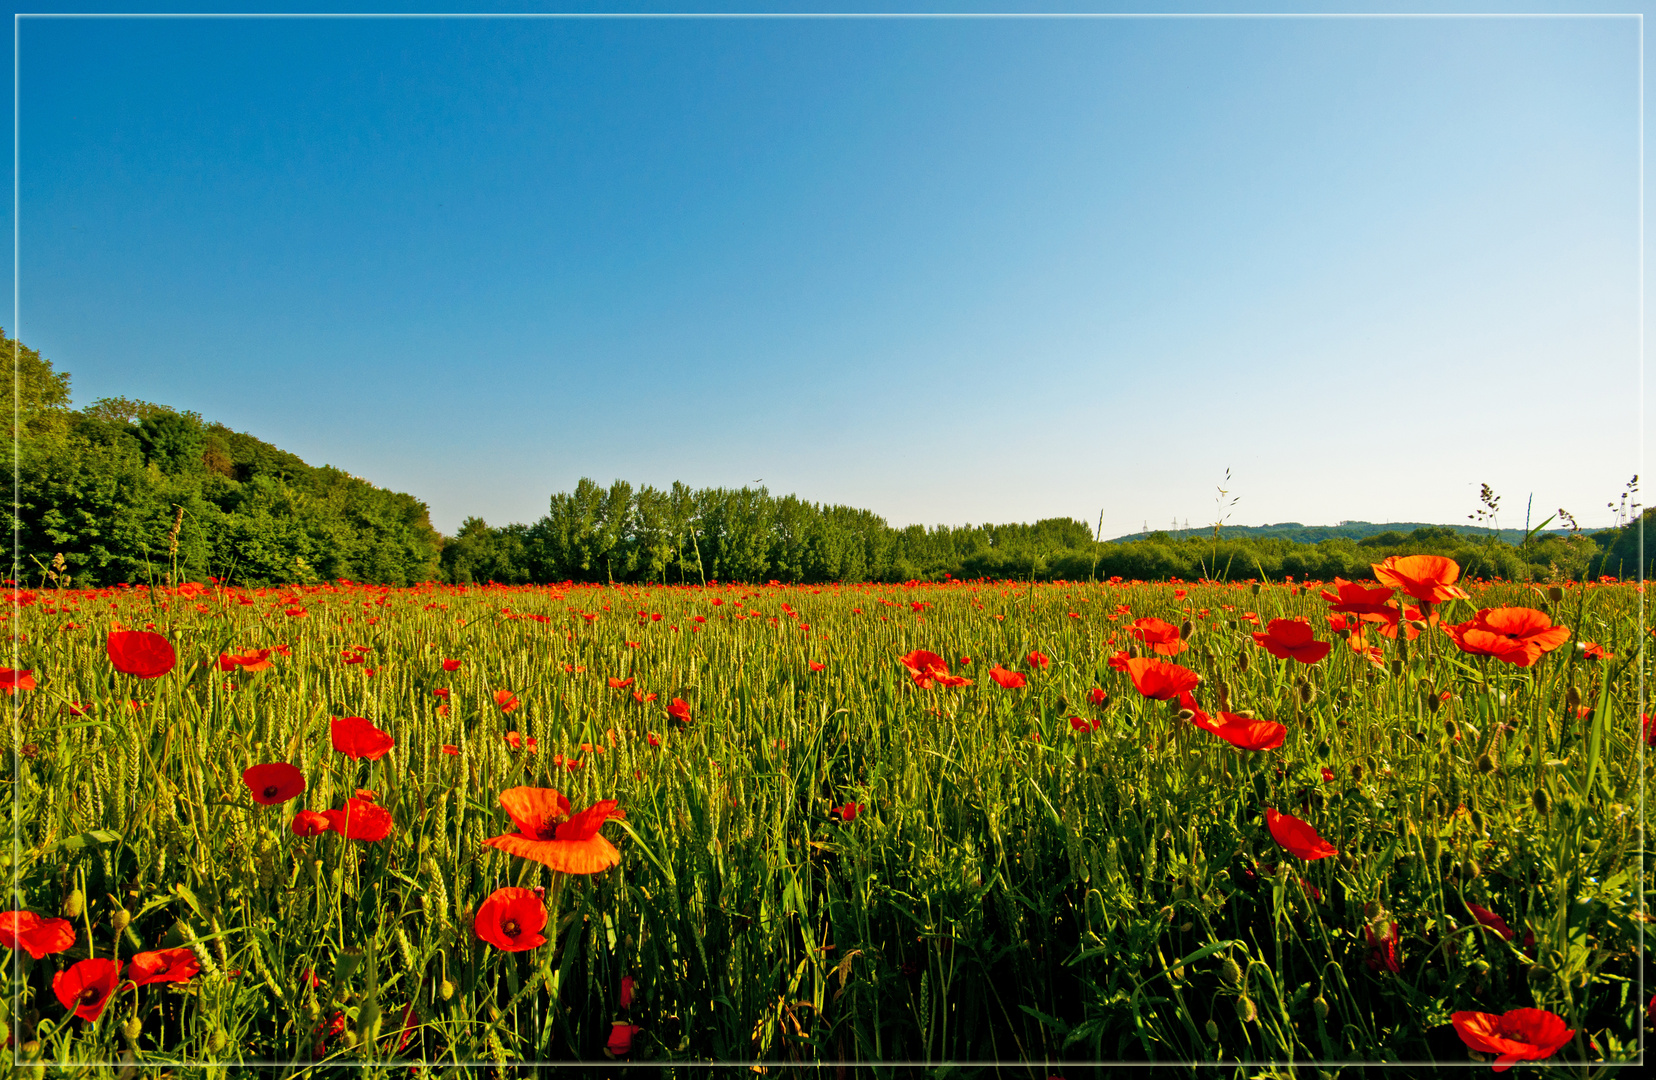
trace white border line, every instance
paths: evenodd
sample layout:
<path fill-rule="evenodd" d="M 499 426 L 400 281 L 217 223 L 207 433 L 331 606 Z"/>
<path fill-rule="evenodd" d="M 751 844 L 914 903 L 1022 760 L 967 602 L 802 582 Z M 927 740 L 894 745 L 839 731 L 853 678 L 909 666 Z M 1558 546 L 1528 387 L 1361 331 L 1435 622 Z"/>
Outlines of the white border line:
<path fill-rule="evenodd" d="M 1634 19 L 1638 29 L 1638 289 L 1637 344 L 1639 415 L 1636 460 L 1641 477 L 1644 473 L 1645 419 L 1644 340 L 1645 308 L 1644 147 L 1644 32 L 1642 12 L 1560 13 L 1418 13 L 1396 12 L 1344 13 L 947 13 L 231 13 L 25 13 L 14 13 L 13 266 L 13 512 L 12 579 L 17 578 L 20 519 L 16 513 L 20 477 L 19 446 L 16 434 L 19 411 L 17 357 L 20 353 L 20 48 L 21 21 L 25 19 L 265 19 L 664 20 L 1243 20 L 1426 19 L 1449 20 L 1498 19 Z M 473 1061 L 399 1062 L 323 1061 L 303 1063 L 292 1061 L 183 1062 L 181 1067 L 210 1069 L 261 1066 L 300 1067 L 296 1077 L 319 1068 L 402 1068 L 417 1063 L 449 1068 L 504 1067 L 633 1069 L 749 1067 L 759 1064 L 801 1068 L 894 1068 L 943 1065 L 982 1068 L 1054 1068 L 1263 1067 L 1283 1064 L 1278 1061 L 1173 1062 L 1016 1060 L 927 1062 L 858 1061 L 809 1063 L 733 1061 Z M 1644 525 L 1642 512 L 1639 521 L 1639 702 L 1641 717 L 1636 744 L 1640 758 L 1639 799 L 1639 881 L 1644 881 L 1645 799 L 1643 717 L 1646 706 L 1645 672 Z M 1311 1066 L 1414 1066 L 1458 1069 L 1457 1062 L 1306 1061 L 1296 1063 Z M 19 889 L 20 832 L 14 827 L 12 897 Z M 12 1018 L 17 1017 L 21 991 L 17 981 L 19 961 L 14 950 Z M 20 746 L 20 703 L 12 696 L 13 748 Z M 1638 1061 L 1605 1065 L 1643 1064 L 1646 1038 L 1640 1024 Z M 121 1067 L 121 1061 L 77 1062 L 82 1067 Z M 18 819 L 20 787 L 13 783 L 13 822 Z M 12 667 L 19 661 L 15 628 L 10 642 Z M 1646 1000 L 1642 964 L 1639 971 L 1639 1000 Z M 1640 919 L 1639 948 L 1644 951 L 1646 920 Z M 19 610 L 13 585 L 13 628 Z M 170 1063 L 152 1062 L 140 1067 L 166 1068 Z M 1467 1062 L 1466 1067 L 1483 1069 L 1486 1064 Z M 1639 890 L 1639 907 L 1644 908 L 1644 891 Z"/>

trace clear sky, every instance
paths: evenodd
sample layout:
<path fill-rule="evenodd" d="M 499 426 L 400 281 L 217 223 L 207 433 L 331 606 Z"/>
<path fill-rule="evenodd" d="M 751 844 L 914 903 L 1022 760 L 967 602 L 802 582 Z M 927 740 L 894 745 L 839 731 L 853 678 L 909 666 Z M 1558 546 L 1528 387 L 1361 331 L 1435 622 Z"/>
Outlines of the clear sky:
<path fill-rule="evenodd" d="M 1639 464 L 1640 23 L 1634 19 L 1132 19 L 138 20 L 20 20 L 18 309 L 5 326 L 73 375 L 76 404 L 125 395 L 183 408 L 428 502 L 437 527 L 533 520 L 578 479 L 742 486 L 871 508 L 896 525 L 1081 518 L 1110 535 L 1215 517 L 1215 488 L 1231 469 L 1232 523 L 1465 520 L 1490 482 L 1509 528 L 1565 505 L 1593 526 Z"/>

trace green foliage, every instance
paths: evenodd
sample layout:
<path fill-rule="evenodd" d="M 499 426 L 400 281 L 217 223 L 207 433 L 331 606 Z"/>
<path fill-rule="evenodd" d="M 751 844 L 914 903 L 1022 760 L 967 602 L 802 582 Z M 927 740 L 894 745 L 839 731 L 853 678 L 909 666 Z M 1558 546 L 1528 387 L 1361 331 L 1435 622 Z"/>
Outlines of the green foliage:
<path fill-rule="evenodd" d="M 289 453 L 191 413 L 125 398 L 105 398 L 78 412 L 69 409 L 68 376 L 54 371 L 50 362 L 0 335 L 8 366 L 14 353 L 23 395 L 19 401 L 17 547 L 5 555 L 24 581 L 61 553 L 73 582 L 84 585 L 217 578 L 255 584 L 280 583 L 311 575 L 401 584 L 428 580 L 437 574 L 441 538 L 431 526 L 425 505 L 409 495 L 386 491 L 331 467 L 314 468 Z M 13 514 L 7 513 L 1 542 L 11 545 Z M 10 414 L 11 379 L 3 380 Z"/>
<path fill-rule="evenodd" d="M 1604 574 L 1634 576 L 1638 563 L 1638 523 L 1597 534 L 1553 533 L 1514 547 L 1491 535 L 1451 526 L 1420 526 L 1407 533 L 1377 528 L 1361 537 L 1333 536 L 1314 543 L 1228 528 L 1216 540 L 1211 532 L 1155 532 L 1125 540 L 1096 543 L 1087 524 L 1070 519 L 1048 519 L 1029 524 L 893 528 L 870 511 L 773 496 L 765 489 L 691 489 L 676 482 L 669 493 L 616 481 L 608 489 L 584 477 L 572 492 L 552 495 L 548 515 L 532 526 L 491 527 L 471 517 L 442 563 L 446 581 L 695 583 L 703 580 L 800 583 L 1001 579 L 1159 581 L 1372 578 L 1372 565 L 1392 555 L 1439 554 L 1455 558 L 1470 578 L 1563 581 Z"/>
<path fill-rule="evenodd" d="M 1549 1063 L 1589 1077 L 1639 1056 L 1644 1018 L 1640 791 L 1651 779 L 1639 748 L 1640 595 L 1630 586 L 1575 587 L 1546 602 L 1525 586 L 1479 586 L 1441 611 L 1452 622 L 1481 607 L 1545 603 L 1576 639 L 1525 669 L 1460 655 L 1440 630 L 1408 642 L 1378 638 L 1379 667 L 1343 646 L 1310 667 L 1258 649 L 1243 611 L 1322 623 L 1323 601 L 1284 586 L 1060 585 L 380 588 L 329 584 L 268 590 L 51 590 L 16 613 L 19 659 L 40 682 L 15 694 L 16 724 L 0 733 L 0 796 L 12 801 L 0 847 L 18 886 L 13 905 L 49 917 L 81 905 L 75 950 L 37 960 L 18 953 L 0 971 L 0 999 L 19 1060 L 54 1076 L 131 1053 L 140 1075 L 212 1061 L 234 1076 L 462 1072 L 456 1061 L 603 1063 L 614 1022 L 639 1024 L 629 1060 L 683 1075 L 713 1074 L 709 1061 L 761 1063 L 775 1074 L 864 1061 L 1011 1062 L 1042 1077 L 1113 1059 L 1254 1076 L 1402 1061 L 1409 1076 L 1469 1064 L 1447 1020 L 1457 1010 L 1551 1009 L 1578 1033 Z M 1243 752 L 1139 693 L 1109 661 L 1137 616 L 1194 624 L 1178 662 L 1203 676 L 1196 697 L 1285 725 L 1278 750 Z M 482 843 L 512 830 L 497 797 L 517 785 L 557 788 L 577 808 L 616 798 L 627 818 L 603 827 L 621 862 L 592 877 L 556 873 Z M 96 1024 L 65 1017 L 52 977 L 91 953 L 124 959 L 156 946 L 193 948 L 203 967 L 186 985 L 125 986 Z M 508 954 L 476 940 L 472 915 L 496 888 L 545 887 L 547 943 Z M 110 622 L 155 623 L 179 652 L 175 670 L 151 681 L 111 671 L 103 635 Z M 292 833 L 295 811 L 335 809 L 362 787 L 392 816 L 391 835 L 374 843 Z M 379 761 L 353 760 L 332 748 L 329 716 L 365 716 L 397 742 Z M 255 805 L 241 775 L 249 765 L 282 761 L 301 769 L 306 790 L 284 806 Z M 1267 807 L 1301 818 L 1339 851 L 1310 863 L 1288 854 L 1267 829 Z M 937 651 L 974 684 L 921 689 L 895 659 L 917 647 Z M 220 672 L 217 654 L 280 643 L 269 670 Z M 1027 687 L 1005 691 L 984 675 L 996 663 L 1027 673 Z M 1480 922 L 1474 904 L 1502 918 L 1511 939 Z M 673 697 L 690 703 L 688 724 L 664 714 Z M 1586 637 L 1615 654 L 1596 660 L 1574 646 Z M 362 665 L 340 657 L 347 644 L 371 651 Z"/>

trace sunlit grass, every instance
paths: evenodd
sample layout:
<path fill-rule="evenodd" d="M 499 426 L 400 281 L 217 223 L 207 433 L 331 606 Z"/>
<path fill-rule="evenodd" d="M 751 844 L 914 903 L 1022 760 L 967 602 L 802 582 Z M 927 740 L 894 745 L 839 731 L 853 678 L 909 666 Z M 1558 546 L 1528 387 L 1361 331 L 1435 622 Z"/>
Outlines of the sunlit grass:
<path fill-rule="evenodd" d="M 1530 586 L 1487 585 L 1441 613 L 1454 622 L 1492 605 L 1546 607 L 1572 640 L 1527 670 L 1462 655 L 1436 628 L 1405 644 L 1367 635 L 1384 652 L 1378 667 L 1330 633 L 1319 594 L 1294 585 L 1025 585 L 387 588 L 343 584 L 285 590 L 41 592 L 10 621 L 38 688 L 19 692 L 10 772 L 19 908 L 56 916 L 77 889 L 85 899 L 73 951 L 8 967 L 7 1022 L 25 1061 L 288 1062 L 405 1059 L 438 1069 L 466 1061 L 602 1059 L 615 1022 L 637 1024 L 632 1060 L 1467 1060 L 1449 1013 L 1534 1006 L 1558 1012 L 1579 1033 L 1555 1062 L 1624 1061 L 1638 1052 L 1641 599 L 1630 585 L 1572 586 L 1554 602 Z M 511 826 L 496 797 L 515 784 L 558 788 L 577 806 L 618 798 L 627 821 L 606 826 L 622 865 L 593 877 L 560 876 L 482 845 Z M 1279 750 L 1242 752 L 1139 695 L 1106 661 L 1132 643 L 1123 625 L 1143 615 L 1191 625 L 1180 663 L 1203 675 L 1196 700 L 1287 725 Z M 195 948 L 204 970 L 187 985 L 121 991 L 96 1024 L 63 1017 L 51 975 L 88 955 L 126 957 L 160 943 Z M 510 955 L 476 941 L 470 926 L 481 900 L 502 885 L 545 886 L 552 944 Z M 391 838 L 374 844 L 291 833 L 294 811 L 332 809 L 364 787 L 395 817 Z M 115 673 L 104 650 L 114 623 L 163 632 L 178 648 L 178 668 L 155 681 Z M 1311 666 L 1271 658 L 1249 634 L 1287 616 L 1306 616 L 1333 652 Z M 256 806 L 240 778 L 247 766 L 280 760 L 300 767 L 309 789 L 283 807 Z M 1304 818 L 1340 852 L 1309 864 L 1287 855 L 1264 829 L 1267 806 Z M 398 741 L 381 761 L 353 761 L 331 749 L 329 718 L 362 715 Z M 973 685 L 919 690 L 897 659 L 915 648 L 936 652 Z M 270 670 L 220 672 L 218 655 L 279 645 Z M 1400 972 L 1368 961 L 1395 921 Z M 1516 940 L 1477 928 L 1468 901 L 1502 916 Z M 1027 688 L 1007 691 L 987 677 L 993 664 L 1026 674 Z M 624 976 L 636 981 L 630 1009 L 618 1004 Z M 1588 659 L 1582 638 L 1613 655 Z"/>

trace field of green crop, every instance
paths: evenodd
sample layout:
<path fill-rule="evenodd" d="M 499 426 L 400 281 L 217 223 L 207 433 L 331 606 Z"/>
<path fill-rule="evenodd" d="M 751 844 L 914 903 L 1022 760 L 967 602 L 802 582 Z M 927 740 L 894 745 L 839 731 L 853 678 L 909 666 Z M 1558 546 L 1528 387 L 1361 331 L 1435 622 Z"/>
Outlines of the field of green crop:
<path fill-rule="evenodd" d="M 1487 1060 L 1451 1024 L 1453 1014 L 1547 1009 L 1573 1033 L 1548 1059 L 1585 1078 L 1639 1056 L 1645 1026 L 1641 594 L 1633 584 L 1467 585 L 1472 599 L 1340 614 L 1318 584 L 952 583 L 903 586 L 378 587 L 344 583 L 260 591 L 206 584 L 13 594 L 5 870 L 15 881 L 1 1009 L 17 1062 L 138 1064 L 245 1063 L 235 1074 L 295 1075 L 400 1060 L 437 1075 L 469 1062 L 605 1060 L 762 1063 L 1023 1061 L 1040 1077 L 1084 1061 L 1289 1063 Z M 516 822 L 500 800 L 512 788 L 557 789 L 575 812 L 609 798 L 624 819 Z M 1532 608 L 1569 632 L 1512 635 L 1479 653 L 1469 627 L 1483 608 Z M 1154 698 L 1159 662 L 1201 677 L 1189 697 Z M 519 833 L 544 862 L 484 842 Z"/>

